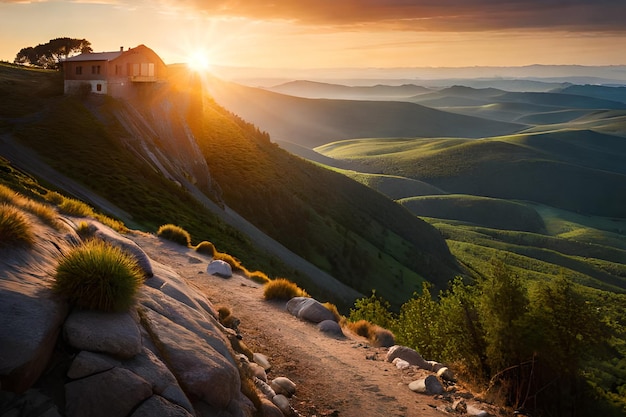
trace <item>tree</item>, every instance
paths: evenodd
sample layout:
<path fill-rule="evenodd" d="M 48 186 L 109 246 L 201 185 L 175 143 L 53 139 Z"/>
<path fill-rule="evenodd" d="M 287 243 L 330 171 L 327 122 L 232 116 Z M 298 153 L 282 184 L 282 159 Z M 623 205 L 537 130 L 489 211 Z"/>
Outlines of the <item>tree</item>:
<path fill-rule="evenodd" d="M 14 61 L 15 63 L 35 66 L 43 68 L 54 69 L 59 68 L 61 60 L 69 57 L 79 52 L 84 53 L 92 52 L 91 43 L 85 39 L 77 39 L 64 37 L 52 39 L 47 44 L 40 44 L 34 47 L 27 47 L 23 48 L 18 52 Z"/>

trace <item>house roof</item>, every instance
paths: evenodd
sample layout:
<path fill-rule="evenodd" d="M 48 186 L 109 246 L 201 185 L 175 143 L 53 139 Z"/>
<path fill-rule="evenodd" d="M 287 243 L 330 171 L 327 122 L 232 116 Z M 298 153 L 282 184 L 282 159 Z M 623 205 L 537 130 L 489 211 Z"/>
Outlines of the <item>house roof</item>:
<path fill-rule="evenodd" d="M 83 53 L 69 58 L 63 61 L 68 62 L 94 61 L 110 61 L 115 59 L 121 55 L 124 51 L 115 51 L 113 52 L 89 53 Z"/>

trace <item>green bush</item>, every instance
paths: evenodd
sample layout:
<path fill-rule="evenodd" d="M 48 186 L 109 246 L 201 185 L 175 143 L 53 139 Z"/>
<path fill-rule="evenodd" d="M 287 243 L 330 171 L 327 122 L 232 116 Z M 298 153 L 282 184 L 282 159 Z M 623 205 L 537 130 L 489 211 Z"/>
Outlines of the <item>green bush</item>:
<path fill-rule="evenodd" d="M 306 291 L 300 288 L 294 283 L 284 278 L 278 278 L 265 284 L 264 289 L 264 298 L 267 300 L 289 300 L 294 297 L 307 297 L 309 296 Z"/>
<path fill-rule="evenodd" d="M 135 294 L 143 281 L 143 272 L 133 257 L 125 253 L 119 248 L 98 240 L 90 240 L 63 257 L 57 266 L 53 288 L 57 293 L 67 298 L 71 304 L 87 309 L 118 312 L 127 310 L 133 303 Z"/>
<path fill-rule="evenodd" d="M 0 247 L 17 246 L 31 246 L 34 242 L 35 238 L 28 220 L 24 213 L 15 207 L 7 204 L 0 204 Z"/>
<path fill-rule="evenodd" d="M 180 227 L 172 224 L 165 224 L 160 227 L 157 232 L 157 236 L 161 237 L 187 247 L 191 246 L 191 239 L 190 235 L 187 231 Z"/>

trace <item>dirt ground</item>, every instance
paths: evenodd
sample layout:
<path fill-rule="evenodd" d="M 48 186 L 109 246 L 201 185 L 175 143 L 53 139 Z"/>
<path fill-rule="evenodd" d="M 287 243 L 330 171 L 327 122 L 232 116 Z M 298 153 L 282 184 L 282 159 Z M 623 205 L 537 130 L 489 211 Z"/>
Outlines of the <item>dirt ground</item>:
<path fill-rule="evenodd" d="M 228 306 L 234 315 L 241 320 L 240 330 L 244 341 L 253 351 L 262 353 L 268 357 L 272 366 L 267 379 L 283 376 L 287 377 L 297 384 L 296 396 L 290 400 L 293 408 L 302 416 L 365 417 L 432 417 L 450 415 L 439 410 L 451 405 L 452 394 L 434 397 L 409 391 L 407 384 L 412 381 L 428 375 L 427 371 L 414 369 L 402 371 L 385 361 L 386 349 L 370 347 L 365 339 L 349 333 L 345 338 L 335 339 L 320 332 L 315 325 L 296 318 L 286 311 L 284 302 L 269 302 L 264 300 L 262 286 L 242 276 L 236 275 L 228 279 L 206 274 L 206 267 L 211 258 L 146 234 L 134 234 L 129 237 L 138 243 L 151 258 L 174 269 L 192 285 L 200 289 L 216 307 Z M 462 391 L 457 387 L 453 387 L 457 397 Z"/>

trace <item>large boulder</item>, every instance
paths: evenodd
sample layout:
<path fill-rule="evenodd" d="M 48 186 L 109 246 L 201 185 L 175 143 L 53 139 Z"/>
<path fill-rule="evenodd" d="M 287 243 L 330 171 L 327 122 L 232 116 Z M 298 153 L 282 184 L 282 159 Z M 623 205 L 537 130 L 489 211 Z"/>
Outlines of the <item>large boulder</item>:
<path fill-rule="evenodd" d="M 121 362 L 107 355 L 88 351 L 81 351 L 75 357 L 68 371 L 67 376 L 72 379 L 78 379 L 106 371 L 121 366 Z"/>
<path fill-rule="evenodd" d="M 66 413 L 68 417 L 81 417 L 87 415 L 94 417 L 125 417 L 143 401 L 153 394 L 149 383 L 129 370 L 121 368 L 113 368 L 111 370 L 78 380 L 70 382 L 65 385 L 66 403 Z"/>
<path fill-rule="evenodd" d="M 322 304 L 313 298 L 303 297 L 294 297 L 288 301 L 286 307 L 288 312 L 299 318 L 316 324 L 328 320 L 336 321 L 337 320 L 334 314 Z"/>
<path fill-rule="evenodd" d="M 399 358 L 407 362 L 411 365 L 416 366 L 420 368 L 430 370 L 431 368 L 430 364 L 415 350 L 407 347 L 398 345 L 393 345 L 388 351 L 386 357 L 386 362 L 393 362 L 394 359 Z"/>
<path fill-rule="evenodd" d="M 68 311 L 67 305 L 53 297 L 50 289 L 40 285 L 32 285 L 22 282 L 15 282 L 3 276 L 0 282 L 0 381 L 3 390 L 18 392 L 22 392 L 31 387 L 44 371 L 52 354 L 61 328 Z"/>
<path fill-rule="evenodd" d="M 241 386 L 239 373 L 232 357 L 228 358 L 214 348 L 201 337 L 189 329 L 179 325 L 154 311 L 146 308 L 143 312 L 143 323 L 149 328 L 148 332 L 160 342 L 160 350 L 166 363 L 186 393 L 218 409 L 226 409 L 232 401 L 238 398 Z"/>
<path fill-rule="evenodd" d="M 124 358 L 130 358 L 141 352 L 142 348 L 140 330 L 136 318 L 129 313 L 111 313 L 83 310 L 74 310 L 67 319 L 64 326 L 64 335 L 67 342 L 75 348 L 95 352 L 107 353 L 115 357 Z"/>

